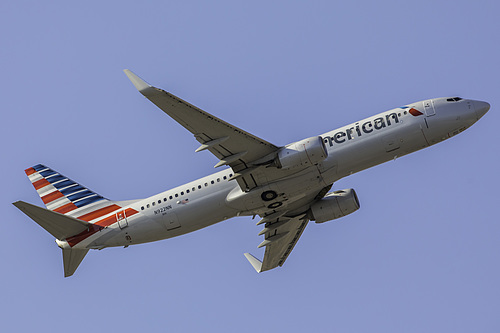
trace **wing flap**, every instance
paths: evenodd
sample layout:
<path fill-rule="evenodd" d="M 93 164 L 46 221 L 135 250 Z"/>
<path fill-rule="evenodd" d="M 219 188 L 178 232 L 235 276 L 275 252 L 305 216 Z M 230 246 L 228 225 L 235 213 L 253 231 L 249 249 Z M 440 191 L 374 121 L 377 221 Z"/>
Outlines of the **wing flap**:
<path fill-rule="evenodd" d="M 289 232 L 283 237 L 267 246 L 265 252 L 263 261 L 261 271 L 269 270 L 283 265 L 298 241 L 308 223 L 308 219 L 294 219 L 279 229 L 287 228 Z M 279 232 L 284 232 L 283 229 Z"/>
<path fill-rule="evenodd" d="M 245 256 L 256 270 L 258 272 L 266 271 L 283 265 L 298 241 L 308 223 L 308 219 L 303 214 L 292 218 L 288 217 L 277 217 L 273 219 L 267 218 L 264 231 L 259 234 L 265 234 L 265 239 L 258 247 L 264 246 L 266 247 L 264 257 L 262 262 L 250 254 L 246 253 Z M 284 214 L 275 213 L 275 216 Z"/>

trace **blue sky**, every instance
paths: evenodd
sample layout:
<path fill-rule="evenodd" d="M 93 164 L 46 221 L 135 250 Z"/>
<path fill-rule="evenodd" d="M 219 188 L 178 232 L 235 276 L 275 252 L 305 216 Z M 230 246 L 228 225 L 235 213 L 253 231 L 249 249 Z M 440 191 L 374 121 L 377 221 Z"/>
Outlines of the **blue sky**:
<path fill-rule="evenodd" d="M 0 142 L 3 155 L 0 205 L 4 215 L 0 250 L 3 266 L 0 282 L 4 286 L 0 300 L 0 330 L 49 332 L 59 328 L 79 332 L 110 330 L 128 332 L 140 330 L 183 332 L 257 331 L 376 332 L 497 332 L 500 328 L 500 227 L 497 213 L 499 152 L 497 148 L 500 64 L 498 1 L 380 1 L 317 1 L 174 1 L 66 2 L 13 1 L 0 3 L 0 56 L 2 60 Z M 487 101 L 493 106 L 488 114 L 465 133 L 427 149 L 340 180 L 333 188 L 356 188 L 362 208 L 348 217 L 325 224 L 310 224 L 283 268 L 257 275 L 242 254 L 249 251 L 261 257 L 259 229 L 249 217 L 232 219 L 182 237 L 144 245 L 90 252 L 72 278 L 63 279 L 61 254 L 52 237 L 10 204 L 18 200 L 43 205 L 22 170 L 41 162 L 110 199 L 121 200 L 145 197 L 212 173 L 216 160 L 209 152 L 193 153 L 198 144 L 191 135 L 140 95 L 122 72 L 124 68 L 233 124 L 278 145 L 322 133 L 392 108 L 432 97 L 459 96 Z"/>

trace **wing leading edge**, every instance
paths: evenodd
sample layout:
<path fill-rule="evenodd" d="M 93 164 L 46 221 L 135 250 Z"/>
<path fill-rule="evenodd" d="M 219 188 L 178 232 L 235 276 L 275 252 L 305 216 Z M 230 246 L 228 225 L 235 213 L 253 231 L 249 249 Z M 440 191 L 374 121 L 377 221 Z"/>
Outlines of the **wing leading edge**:
<path fill-rule="evenodd" d="M 229 165 L 235 173 L 250 169 L 255 166 L 253 163 L 269 155 L 274 153 L 280 148 L 220 119 L 161 89 L 151 86 L 129 70 L 125 69 L 125 73 L 137 89 L 143 95 L 168 115 L 193 134 L 197 141 L 202 144 L 196 151 L 208 150 L 220 160 L 215 166 Z"/>

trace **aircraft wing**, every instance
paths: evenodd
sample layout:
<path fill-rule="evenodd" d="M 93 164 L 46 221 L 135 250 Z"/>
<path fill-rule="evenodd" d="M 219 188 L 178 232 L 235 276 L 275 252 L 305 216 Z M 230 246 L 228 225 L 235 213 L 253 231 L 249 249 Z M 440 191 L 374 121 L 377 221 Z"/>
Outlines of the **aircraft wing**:
<path fill-rule="evenodd" d="M 124 70 L 125 73 L 139 91 L 142 94 L 167 114 L 192 133 L 201 145 L 196 151 L 208 150 L 212 153 L 220 160 L 215 166 L 229 165 L 235 173 L 255 167 L 252 163 L 277 151 L 278 147 L 220 119 L 161 89 L 157 88 L 151 86 L 129 70 Z"/>
<path fill-rule="evenodd" d="M 308 223 L 308 218 L 304 215 L 293 217 L 294 218 L 285 217 L 281 217 L 274 219 L 262 219 L 259 224 L 265 223 L 265 228 L 261 231 L 259 235 L 265 234 L 265 240 L 257 247 L 266 247 L 264 257 L 262 262 L 249 253 L 245 253 L 246 257 L 259 274 L 260 273 L 283 265 L 297 242 Z"/>

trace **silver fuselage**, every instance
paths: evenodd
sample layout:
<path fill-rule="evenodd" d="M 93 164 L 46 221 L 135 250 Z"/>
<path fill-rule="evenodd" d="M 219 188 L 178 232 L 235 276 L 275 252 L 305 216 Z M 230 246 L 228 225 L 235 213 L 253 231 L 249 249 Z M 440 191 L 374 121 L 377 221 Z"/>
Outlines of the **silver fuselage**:
<path fill-rule="evenodd" d="M 323 162 L 282 178 L 278 178 L 272 182 L 284 192 L 289 210 L 303 211 L 319 191 L 342 178 L 352 174 L 430 146 L 456 135 L 472 125 L 488 111 L 489 105 L 484 102 L 463 99 L 458 101 L 447 98 L 439 98 L 410 104 L 404 107 L 387 111 L 321 135 L 328 150 L 328 156 Z M 246 206 L 251 200 L 251 193 L 242 192 L 236 181 L 229 179 L 233 172 L 227 169 L 145 199 L 119 203 L 126 208 L 131 208 L 139 212 L 120 225 L 116 222 L 75 245 L 76 248 L 91 248 L 98 249 L 114 246 L 125 246 L 170 238 L 191 232 L 236 216 L 262 214 L 266 207 L 253 202 L 253 206 Z M 235 196 L 240 199 L 235 201 L 227 200 Z"/>

